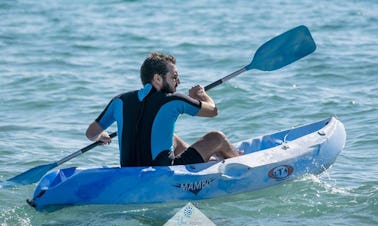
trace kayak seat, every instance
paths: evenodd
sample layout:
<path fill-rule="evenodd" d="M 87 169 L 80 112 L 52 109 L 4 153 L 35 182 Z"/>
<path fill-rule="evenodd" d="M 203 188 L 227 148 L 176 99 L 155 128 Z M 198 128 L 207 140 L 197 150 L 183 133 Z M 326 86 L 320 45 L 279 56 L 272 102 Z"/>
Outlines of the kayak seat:
<path fill-rule="evenodd" d="M 275 136 L 271 135 L 273 136 L 265 136 L 252 139 L 241 142 L 238 146 L 237 144 L 236 148 L 237 150 L 244 151 L 244 154 L 249 154 L 255 152 L 260 151 L 274 147 L 278 146 L 282 144 L 283 144 L 283 137 L 281 136 Z M 274 134 L 277 135 L 279 134 Z"/>

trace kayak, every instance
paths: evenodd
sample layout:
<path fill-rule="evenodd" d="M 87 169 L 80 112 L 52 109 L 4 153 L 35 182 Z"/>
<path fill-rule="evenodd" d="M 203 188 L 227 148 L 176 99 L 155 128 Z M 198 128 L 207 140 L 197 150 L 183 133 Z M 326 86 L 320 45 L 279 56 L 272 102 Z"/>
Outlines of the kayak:
<path fill-rule="evenodd" d="M 150 167 L 107 167 L 85 168 L 73 167 L 54 170 L 47 173 L 43 176 L 37 185 L 32 199 L 26 201 L 38 210 L 42 210 L 49 207 L 61 207 L 69 205 L 106 204 L 129 204 L 170 202 L 184 200 L 196 200 L 213 198 L 257 190 L 278 184 L 308 174 L 320 174 L 332 165 L 345 145 L 346 135 L 344 125 L 334 116 L 323 120 L 305 125 L 241 141 L 234 144 L 238 150 L 245 153 L 237 157 L 204 163 L 187 165 Z"/>

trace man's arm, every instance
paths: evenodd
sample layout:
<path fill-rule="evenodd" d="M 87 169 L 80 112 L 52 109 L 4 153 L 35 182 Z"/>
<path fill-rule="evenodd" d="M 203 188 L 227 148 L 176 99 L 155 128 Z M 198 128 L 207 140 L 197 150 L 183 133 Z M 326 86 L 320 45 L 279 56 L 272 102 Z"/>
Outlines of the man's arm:
<path fill-rule="evenodd" d="M 189 91 L 189 96 L 202 102 L 201 108 L 197 115 L 197 116 L 208 117 L 214 117 L 218 114 L 218 110 L 212 98 L 208 95 L 203 87 L 199 85 L 192 87 Z"/>
<path fill-rule="evenodd" d="M 102 127 L 95 121 L 91 123 L 87 129 L 86 134 L 86 135 L 89 140 L 96 141 L 100 141 L 104 143 L 105 144 L 109 144 L 111 143 L 111 139 L 108 133 L 102 129 Z"/>

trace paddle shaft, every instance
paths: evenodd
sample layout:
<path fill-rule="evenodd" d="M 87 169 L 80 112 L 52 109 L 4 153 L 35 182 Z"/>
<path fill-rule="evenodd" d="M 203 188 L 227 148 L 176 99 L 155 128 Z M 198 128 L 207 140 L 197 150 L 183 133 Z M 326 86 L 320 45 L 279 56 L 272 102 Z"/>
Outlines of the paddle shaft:
<path fill-rule="evenodd" d="M 235 77 L 244 72 L 248 70 L 244 67 L 240 69 L 220 79 L 208 85 L 204 88 L 205 90 L 206 91 L 207 91 L 217 86 L 230 79 Z"/>
<path fill-rule="evenodd" d="M 99 145 L 103 144 L 102 143 L 101 141 L 97 141 L 93 143 L 71 154 L 67 156 L 56 162 L 57 164 L 57 166 L 62 164 L 84 153 Z M 117 132 L 114 132 L 109 135 L 111 138 L 115 138 L 113 137 L 117 136 Z"/>

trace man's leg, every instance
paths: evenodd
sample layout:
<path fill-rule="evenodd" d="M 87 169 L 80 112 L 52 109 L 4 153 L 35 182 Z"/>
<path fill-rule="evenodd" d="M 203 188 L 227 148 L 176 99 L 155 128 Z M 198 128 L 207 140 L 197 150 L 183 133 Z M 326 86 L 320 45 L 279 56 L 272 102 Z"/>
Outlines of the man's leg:
<path fill-rule="evenodd" d="M 224 158 L 229 158 L 237 156 L 239 156 L 239 154 L 223 133 L 218 131 L 212 131 L 214 132 L 210 132 L 201 138 L 191 146 L 193 148 L 198 151 L 198 152 L 202 157 L 205 162 L 209 160 L 212 155 L 216 153 L 220 153 Z"/>
<path fill-rule="evenodd" d="M 178 156 L 188 148 L 189 146 L 188 144 L 175 134 L 174 133 L 173 144 L 174 148 L 174 152 L 175 156 Z"/>

